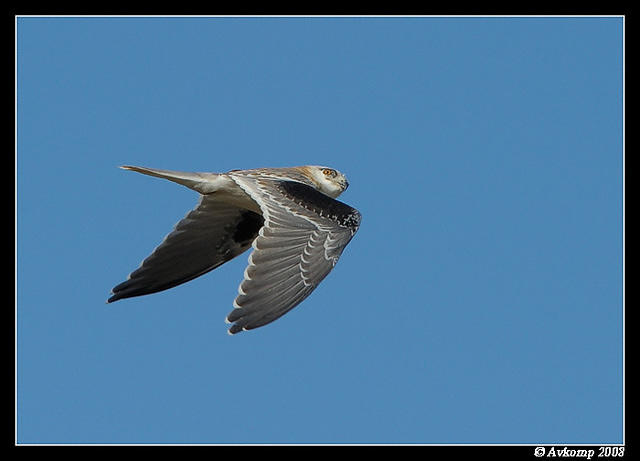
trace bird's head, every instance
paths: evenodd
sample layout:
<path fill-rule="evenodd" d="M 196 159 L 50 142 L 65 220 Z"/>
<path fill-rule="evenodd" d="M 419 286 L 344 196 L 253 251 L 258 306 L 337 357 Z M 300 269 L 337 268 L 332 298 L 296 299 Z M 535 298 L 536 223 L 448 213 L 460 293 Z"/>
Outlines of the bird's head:
<path fill-rule="evenodd" d="M 347 189 L 349 184 L 345 175 L 337 170 L 323 166 L 306 166 L 304 169 L 306 174 L 313 182 L 318 190 L 331 197 L 336 198 Z"/>

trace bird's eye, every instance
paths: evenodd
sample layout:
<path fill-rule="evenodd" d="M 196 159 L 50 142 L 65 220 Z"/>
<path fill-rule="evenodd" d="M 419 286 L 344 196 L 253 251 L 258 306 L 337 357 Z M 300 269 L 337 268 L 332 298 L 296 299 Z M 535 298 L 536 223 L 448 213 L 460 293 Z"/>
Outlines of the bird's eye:
<path fill-rule="evenodd" d="M 336 175 L 336 171 L 332 169 L 326 168 L 324 170 L 323 168 L 323 173 L 328 176 L 330 176 L 332 177 Z"/>

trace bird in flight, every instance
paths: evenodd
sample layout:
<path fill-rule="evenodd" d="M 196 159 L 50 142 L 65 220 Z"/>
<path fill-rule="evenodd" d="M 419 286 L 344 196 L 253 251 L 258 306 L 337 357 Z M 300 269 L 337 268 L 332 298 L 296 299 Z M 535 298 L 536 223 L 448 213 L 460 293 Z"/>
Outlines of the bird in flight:
<path fill-rule="evenodd" d="M 349 187 L 346 177 L 335 169 L 318 166 L 233 170 L 227 173 L 198 173 L 173 171 L 134 166 L 122 166 L 123 169 L 170 180 L 201 193 L 198 205 L 183 218 L 155 249 L 127 279 L 113 288 L 108 303 L 121 299 L 155 293 L 182 284 L 214 269 L 253 247 L 231 312 L 226 316 L 230 334 L 259 327 L 274 321 L 302 302 L 332 270 L 346 246 L 359 228 L 361 216 L 357 210 L 335 199 Z"/>

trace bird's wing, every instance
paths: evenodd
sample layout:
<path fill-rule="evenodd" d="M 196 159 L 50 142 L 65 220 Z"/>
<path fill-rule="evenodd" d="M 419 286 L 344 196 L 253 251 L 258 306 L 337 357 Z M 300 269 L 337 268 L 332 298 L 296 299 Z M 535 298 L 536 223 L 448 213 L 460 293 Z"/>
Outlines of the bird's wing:
<path fill-rule="evenodd" d="M 215 193 L 210 195 L 202 195 L 198 206 L 187 214 L 164 239 L 160 245 L 143 261 L 140 267 L 130 274 L 127 280 L 114 287 L 108 302 L 112 302 L 123 298 L 144 295 L 168 289 L 193 279 L 217 267 L 248 249 L 264 223 L 261 215 L 220 201 Z"/>
<path fill-rule="evenodd" d="M 324 194 L 305 184 L 292 181 L 264 179 L 231 174 L 232 178 L 261 207 L 264 223 L 252 245 L 254 250 L 251 254 L 233 309 L 227 317 L 227 322 L 234 324 L 228 329 L 231 334 L 265 325 L 283 315 L 304 300 L 328 274 L 337 262 L 340 255 L 359 227 L 361 216 L 357 210 Z"/>

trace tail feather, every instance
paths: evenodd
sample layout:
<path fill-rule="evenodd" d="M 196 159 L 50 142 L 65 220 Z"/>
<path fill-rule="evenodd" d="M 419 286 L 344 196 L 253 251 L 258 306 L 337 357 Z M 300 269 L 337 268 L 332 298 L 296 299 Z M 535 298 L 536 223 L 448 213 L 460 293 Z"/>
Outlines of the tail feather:
<path fill-rule="evenodd" d="M 135 166 L 124 165 L 119 168 L 161 178 L 166 179 L 185 186 L 202 194 L 207 194 L 213 192 L 217 189 L 215 180 L 221 175 L 214 173 L 203 173 L 183 172 Z"/>

